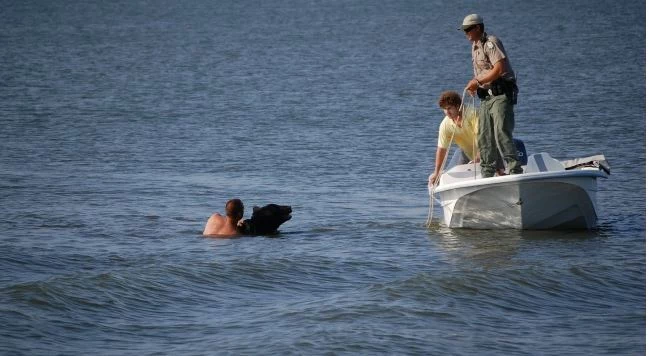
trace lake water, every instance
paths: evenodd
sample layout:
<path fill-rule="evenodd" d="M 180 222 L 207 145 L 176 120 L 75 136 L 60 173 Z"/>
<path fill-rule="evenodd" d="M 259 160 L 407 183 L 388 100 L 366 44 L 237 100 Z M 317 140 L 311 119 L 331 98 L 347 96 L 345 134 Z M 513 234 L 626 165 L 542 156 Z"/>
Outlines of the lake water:
<path fill-rule="evenodd" d="M 452 2 L 421 0 L 395 1 L 252 1 L 46 1 L 29 0 L 4 3 L 0 17 L 0 354 L 65 355 L 255 354 L 638 355 L 645 351 L 645 186 L 645 3 L 640 1 L 550 1 Z M 528 153 L 547 152 L 561 160 L 604 153 L 613 167 L 611 178 L 599 182 L 600 219 L 596 231 L 474 231 L 424 227 L 428 209 L 427 178 L 432 170 L 439 123 L 443 116 L 436 104 L 441 90 L 461 90 L 472 75 L 469 43 L 457 27 L 464 15 L 475 12 L 484 16 L 487 31 L 501 37 L 519 77 L 520 94 L 514 135 L 525 141 Z M 276 238 L 213 239 L 200 237 L 207 218 L 233 196 L 243 199 L 248 217 L 253 205 L 290 204 L 295 212 Z"/>

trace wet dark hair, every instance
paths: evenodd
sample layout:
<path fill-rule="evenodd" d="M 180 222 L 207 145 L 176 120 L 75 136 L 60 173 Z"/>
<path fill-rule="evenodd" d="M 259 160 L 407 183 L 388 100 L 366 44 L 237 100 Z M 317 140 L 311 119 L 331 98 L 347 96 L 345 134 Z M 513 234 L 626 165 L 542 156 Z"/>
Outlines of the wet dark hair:
<path fill-rule="evenodd" d="M 225 207 L 225 211 L 227 216 L 232 218 L 239 219 L 243 217 L 244 210 L 244 206 L 241 200 L 239 199 L 230 199 L 232 200 L 228 200 Z"/>
<path fill-rule="evenodd" d="M 450 106 L 460 107 L 462 100 L 460 96 L 457 92 L 453 91 L 444 91 L 440 96 L 439 101 L 438 103 L 440 108 L 444 109 Z"/>

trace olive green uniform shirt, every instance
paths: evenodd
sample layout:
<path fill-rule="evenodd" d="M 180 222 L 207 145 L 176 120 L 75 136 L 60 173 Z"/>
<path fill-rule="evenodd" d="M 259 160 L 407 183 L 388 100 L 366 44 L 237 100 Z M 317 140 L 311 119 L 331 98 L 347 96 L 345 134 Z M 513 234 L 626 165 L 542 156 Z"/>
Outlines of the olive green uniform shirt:
<path fill-rule="evenodd" d="M 481 40 L 473 44 L 472 49 L 472 59 L 474 72 L 474 76 L 477 77 L 482 74 L 491 70 L 498 61 L 503 60 L 505 61 L 504 71 L 501 77 L 505 79 L 515 80 L 515 74 L 512 68 L 504 48 L 500 40 L 495 36 L 486 34 L 486 31 L 481 39 Z M 481 86 L 486 89 L 490 87 L 488 84 Z"/>

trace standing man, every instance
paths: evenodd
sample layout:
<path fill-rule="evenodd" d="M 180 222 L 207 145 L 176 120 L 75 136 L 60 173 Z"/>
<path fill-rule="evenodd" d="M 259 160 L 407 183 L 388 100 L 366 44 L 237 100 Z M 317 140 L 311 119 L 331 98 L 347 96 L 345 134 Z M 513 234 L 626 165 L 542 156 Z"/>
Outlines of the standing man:
<path fill-rule="evenodd" d="M 499 148 L 506 163 L 509 174 L 518 174 L 522 173 L 521 163 L 518 161 L 516 148 L 513 141 L 514 117 L 513 105 L 516 105 L 518 90 L 516 83 L 516 77 L 501 41 L 496 37 L 485 32 L 482 17 L 476 14 L 472 14 L 465 17 L 461 27 L 472 44 L 472 57 L 474 76 L 468 83 L 465 89 L 472 95 L 477 94 L 481 101 L 479 112 L 479 125 L 478 144 L 481 161 L 482 178 L 492 177 L 496 172 L 496 165 L 499 158 Z"/>

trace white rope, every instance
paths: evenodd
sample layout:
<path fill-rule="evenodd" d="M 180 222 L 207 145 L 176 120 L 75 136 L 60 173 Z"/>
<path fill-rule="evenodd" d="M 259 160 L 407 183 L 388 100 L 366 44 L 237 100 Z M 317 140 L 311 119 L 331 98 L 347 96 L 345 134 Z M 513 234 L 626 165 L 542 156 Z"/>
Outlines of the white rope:
<path fill-rule="evenodd" d="M 474 132 L 474 136 L 472 141 L 473 147 L 473 158 L 472 156 L 473 164 L 474 180 L 478 179 L 477 178 L 477 163 L 476 156 L 477 158 L 476 150 L 477 132 Z M 471 98 L 471 105 L 472 109 L 477 112 L 475 112 L 476 116 L 474 119 L 479 121 L 479 113 L 476 111 L 475 106 L 475 98 L 473 95 Z"/>
<path fill-rule="evenodd" d="M 434 215 L 434 191 L 437 185 L 433 185 L 433 188 L 432 193 L 429 189 L 429 207 L 427 219 L 426 223 L 426 227 L 429 228 L 432 226 Z"/>

